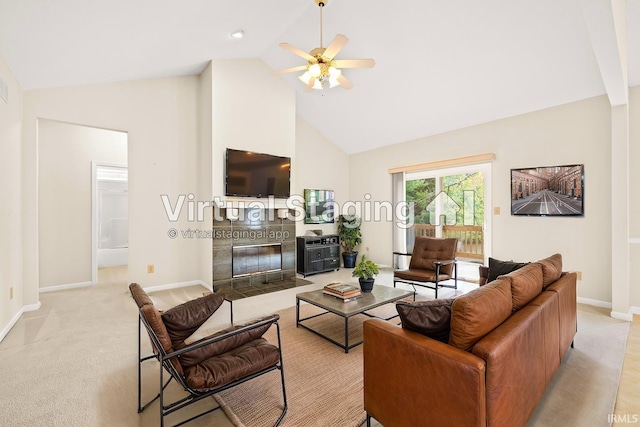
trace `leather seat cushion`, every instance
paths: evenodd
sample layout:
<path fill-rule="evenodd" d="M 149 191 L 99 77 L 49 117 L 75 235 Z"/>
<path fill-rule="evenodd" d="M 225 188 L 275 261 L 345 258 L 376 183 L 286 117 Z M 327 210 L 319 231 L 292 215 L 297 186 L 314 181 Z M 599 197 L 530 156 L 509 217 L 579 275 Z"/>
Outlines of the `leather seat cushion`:
<path fill-rule="evenodd" d="M 457 238 L 444 238 L 416 237 L 409 266 L 409 269 L 428 270 L 436 271 L 435 261 L 445 261 L 454 260 L 457 246 Z M 442 266 L 440 271 L 442 274 L 451 275 L 453 266 L 450 264 Z"/>
<path fill-rule="evenodd" d="M 197 391 L 204 391 L 231 383 L 236 380 L 276 365 L 279 361 L 279 352 L 277 347 L 269 343 L 264 338 L 259 338 L 233 350 L 215 357 L 210 358 L 198 364 L 185 368 L 185 380 L 188 386 Z"/>
<path fill-rule="evenodd" d="M 449 344 L 462 350 L 467 351 L 471 350 L 477 341 L 481 339 L 512 315 L 511 282 L 502 277 L 471 292 L 456 298 L 452 305 L 451 327 Z"/>
<path fill-rule="evenodd" d="M 183 354 L 180 357 L 180 362 L 184 368 L 201 363 L 209 358 L 218 356 L 228 352 L 233 349 L 241 346 L 254 340 L 261 338 L 266 331 L 271 327 L 271 322 L 262 326 L 254 328 L 211 344 L 206 345 Z M 188 345 L 196 344 L 200 341 L 216 337 L 241 328 L 246 325 L 233 325 L 194 342 Z M 183 345 L 175 348 L 179 350 L 186 345 Z M 262 320 L 258 318 L 256 321 Z"/>
<path fill-rule="evenodd" d="M 395 271 L 394 276 L 401 279 L 406 280 L 420 282 L 436 282 L 436 276 L 435 271 L 431 270 L 414 269 L 410 268 L 411 269 Z M 445 281 L 451 278 L 449 275 L 443 274 L 438 275 L 438 281 Z"/>

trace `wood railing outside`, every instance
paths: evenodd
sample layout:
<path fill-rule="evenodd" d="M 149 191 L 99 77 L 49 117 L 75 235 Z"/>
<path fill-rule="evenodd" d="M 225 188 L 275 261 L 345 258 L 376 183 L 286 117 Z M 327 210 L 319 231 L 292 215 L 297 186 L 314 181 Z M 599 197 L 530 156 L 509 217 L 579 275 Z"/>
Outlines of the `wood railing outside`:
<path fill-rule="evenodd" d="M 443 237 L 448 238 L 458 238 L 458 249 L 456 253 L 456 258 L 465 258 L 477 260 L 484 260 L 484 254 L 483 247 L 484 245 L 483 226 L 457 226 L 459 225 L 449 226 L 445 225 L 443 228 Z M 416 237 L 436 237 L 436 226 L 428 224 L 414 224 L 413 227 Z"/>

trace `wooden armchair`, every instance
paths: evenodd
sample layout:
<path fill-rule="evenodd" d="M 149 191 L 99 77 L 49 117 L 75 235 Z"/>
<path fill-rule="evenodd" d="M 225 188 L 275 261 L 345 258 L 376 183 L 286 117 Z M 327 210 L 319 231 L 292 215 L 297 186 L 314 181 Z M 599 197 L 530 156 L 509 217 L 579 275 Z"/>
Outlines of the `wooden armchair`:
<path fill-rule="evenodd" d="M 192 300 L 160 313 L 144 290 L 135 282 L 128 286 L 139 309 L 138 345 L 138 413 L 142 412 L 158 398 L 160 402 L 160 425 L 164 426 L 166 416 L 193 403 L 272 371 L 279 370 L 282 387 L 283 411 L 274 425 L 279 426 L 287 411 L 287 406 L 280 340 L 279 319 L 277 313 L 243 325 L 235 325 L 193 342 L 189 342 L 189 338 L 217 309 L 224 302 L 224 294 L 215 293 Z M 159 372 L 160 390 L 157 396 L 142 406 L 141 366 L 144 361 L 157 359 L 161 366 Z M 188 393 L 185 397 L 169 403 L 165 402 L 164 390 L 173 379 Z M 153 354 L 142 357 L 140 341 L 143 325 L 150 337 Z M 278 346 L 269 343 L 261 336 L 273 325 L 277 327 Z M 217 406 L 179 423 L 175 427 L 184 424 L 221 408 Z M 165 383 L 165 371 L 169 376 Z"/>
<path fill-rule="evenodd" d="M 457 238 L 444 238 L 416 237 L 414 247 L 412 253 L 393 252 L 397 256 L 411 256 L 408 269 L 394 271 L 394 277 L 393 282 L 395 288 L 397 282 L 409 283 L 415 290 L 415 286 L 423 286 L 434 290 L 436 300 L 438 297 L 438 289 L 443 287 L 457 289 L 457 262 L 455 257 L 457 246 Z M 453 278 L 454 285 L 442 283 L 448 281 Z"/>

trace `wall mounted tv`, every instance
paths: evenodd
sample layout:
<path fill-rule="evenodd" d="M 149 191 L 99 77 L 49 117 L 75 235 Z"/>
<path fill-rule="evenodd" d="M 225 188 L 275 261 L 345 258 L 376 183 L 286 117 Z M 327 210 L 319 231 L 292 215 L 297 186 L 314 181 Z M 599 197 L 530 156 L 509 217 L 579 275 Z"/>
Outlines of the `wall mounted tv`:
<path fill-rule="evenodd" d="M 290 158 L 227 148 L 225 165 L 226 187 L 226 196 L 259 197 L 273 196 L 277 198 L 288 198 L 290 194 Z"/>
<path fill-rule="evenodd" d="M 511 169 L 511 215 L 537 216 L 584 216 L 584 164 L 579 164 L 558 166 Z"/>

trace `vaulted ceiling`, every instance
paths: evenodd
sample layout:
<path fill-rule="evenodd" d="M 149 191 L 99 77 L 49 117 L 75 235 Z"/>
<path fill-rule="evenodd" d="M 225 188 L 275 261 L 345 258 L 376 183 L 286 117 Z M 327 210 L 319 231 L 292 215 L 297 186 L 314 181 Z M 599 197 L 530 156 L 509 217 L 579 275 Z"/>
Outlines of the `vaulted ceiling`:
<path fill-rule="evenodd" d="M 350 90 L 335 88 L 305 94 L 296 73 L 281 76 L 297 91 L 297 113 L 349 154 L 604 94 L 616 105 L 626 103 L 627 87 L 640 85 L 640 0 L 453 0 L 402 0 L 390 2 L 363 0 L 328 0 L 323 12 L 323 35 L 325 47 L 338 32 L 351 39 L 337 59 L 374 58 L 377 64 L 371 69 L 348 69 L 343 72 L 355 86 Z M 229 58 L 261 58 L 273 71 L 303 64 L 304 60 L 277 46 L 286 41 L 307 52 L 320 45 L 320 11 L 313 0 L 187 0 L 180 2 L 165 0 L 18 0 L 0 0 L 0 54 L 24 90 L 28 89 L 199 74 L 210 60 Z M 229 34 L 240 28 L 246 33 L 242 40 L 233 40 Z"/>

